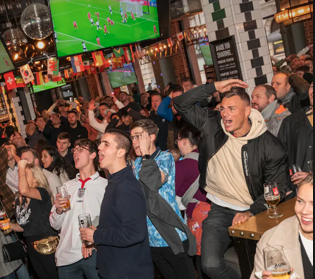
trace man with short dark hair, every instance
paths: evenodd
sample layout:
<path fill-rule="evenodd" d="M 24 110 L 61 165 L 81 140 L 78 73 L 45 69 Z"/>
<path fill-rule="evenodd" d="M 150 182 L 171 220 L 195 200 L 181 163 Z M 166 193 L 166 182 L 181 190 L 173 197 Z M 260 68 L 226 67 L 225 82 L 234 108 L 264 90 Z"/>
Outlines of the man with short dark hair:
<path fill-rule="evenodd" d="M 72 111 L 68 112 L 68 119 L 69 125 L 67 129 L 67 131 L 69 134 L 71 138 L 71 146 L 73 146 L 75 141 L 81 139 L 88 139 L 88 132 L 86 128 L 82 126 L 80 122 L 78 121 L 77 112 L 75 111 Z"/>
<path fill-rule="evenodd" d="M 35 123 L 37 127 L 38 131 L 43 132 L 45 127 L 46 123 L 43 117 L 41 116 L 37 116 L 35 119 Z"/>
<path fill-rule="evenodd" d="M 301 65 L 303 66 L 298 67 L 295 72 L 295 74 L 302 78 L 303 78 L 303 77 L 305 73 L 309 73 L 310 71 L 310 67 L 305 65 Z"/>
<path fill-rule="evenodd" d="M 37 129 L 35 123 L 31 122 L 26 125 L 25 130 L 27 136 L 26 140 L 28 145 L 32 148 L 34 149 L 37 144 L 39 140 L 45 139 L 43 133 L 38 130 Z"/>
<path fill-rule="evenodd" d="M 309 66 L 310 70 L 310 73 L 314 74 L 313 73 L 313 59 L 311 58 L 306 58 L 304 64 L 305 66 Z"/>
<path fill-rule="evenodd" d="M 147 118 L 153 121 L 158 127 L 159 130 L 157 138 L 156 146 L 160 147 L 162 151 L 166 151 L 167 149 L 168 130 L 169 124 L 170 122 L 164 118 L 159 115 L 158 114 L 158 109 L 162 102 L 162 95 L 157 92 L 151 94 L 151 98 L 152 108 L 151 115 Z"/>
<path fill-rule="evenodd" d="M 141 105 L 142 109 L 145 109 L 149 111 L 151 110 L 151 105 L 149 101 L 149 93 L 142 93 L 141 96 Z"/>
<path fill-rule="evenodd" d="M 71 164 L 74 165 L 74 162 L 73 155 L 70 148 L 71 144 L 71 137 L 68 133 L 64 132 L 58 135 L 57 142 L 57 148 L 60 155 L 65 158 L 66 161 Z"/>
<path fill-rule="evenodd" d="M 127 110 L 130 108 L 135 111 L 139 112 L 140 114 L 141 108 L 142 107 L 138 104 L 134 102 L 130 102 L 129 99 L 129 95 L 127 95 L 127 93 L 123 91 L 121 91 L 119 95 L 119 101 L 124 105 Z"/>
<path fill-rule="evenodd" d="M 44 135 L 51 146 L 56 147 L 57 138 L 59 134 L 63 132 L 67 132 L 68 126 L 68 125 L 63 122 L 61 122 L 60 118 L 57 113 L 53 113 L 50 117 L 50 118 L 46 124 L 44 130 Z"/>
<path fill-rule="evenodd" d="M 108 170 L 110 174 L 108 183 L 101 207 L 100 222 L 96 230 L 88 229 L 80 229 L 81 236 L 83 240 L 94 242 L 97 246 L 97 265 L 100 277 L 103 279 L 107 278 L 114 279 L 128 278 L 133 279 L 154 279 L 154 270 L 151 258 L 146 221 L 146 203 L 144 195 L 139 183 L 135 177 L 131 168 L 127 167 L 126 160 L 131 150 L 132 144 L 129 136 L 125 133 L 116 129 L 111 129 L 106 132 L 102 138 L 99 148 L 100 164 L 100 168 Z"/>
<path fill-rule="evenodd" d="M 181 83 L 181 84 L 184 89 L 184 91 L 185 93 L 193 88 L 193 84 L 194 86 L 192 79 L 185 77 L 187 78 L 182 78 Z"/>
<path fill-rule="evenodd" d="M 98 108 L 99 110 L 99 116 L 97 118 L 102 121 L 104 120 L 106 116 L 105 111 L 111 108 L 109 106 L 106 102 L 101 102 L 103 103 L 100 103 Z"/>
<path fill-rule="evenodd" d="M 287 162 L 287 154 L 281 142 L 268 131 L 264 119 L 258 111 L 251 109 L 249 96 L 243 88 L 248 88 L 247 84 L 239 80 L 227 80 L 201 86 L 181 96 L 174 99 L 175 108 L 182 117 L 202 133 L 199 152 L 200 186 L 206 190 L 208 199 L 212 201 L 212 207 L 207 218 L 203 221 L 202 250 L 202 267 L 207 276 L 213 279 L 239 279 L 240 277 L 235 270 L 228 266 L 224 259 L 224 255 L 232 241 L 227 229 L 232 225 L 239 224 L 247 220 L 251 217 L 266 210 L 263 184 L 271 181 L 277 183 L 281 201 L 285 199 L 287 193 L 294 190 L 289 183 L 289 172 Z M 206 111 L 196 104 L 207 98 L 217 91 L 221 93 L 226 93 L 221 103 L 220 111 Z M 232 90 L 233 87 L 241 87 Z"/>
<path fill-rule="evenodd" d="M 147 222 L 152 258 L 153 261 L 165 278 L 171 278 L 190 279 L 195 277 L 195 272 L 192 260 L 189 256 L 194 256 L 196 253 L 196 240 L 182 218 L 180 210 L 175 198 L 175 163 L 172 155 L 168 152 L 162 152 L 160 148 L 155 145 L 158 132 L 158 128 L 152 120 L 147 119 L 137 121 L 131 125 L 131 137 L 134 149 L 138 157 L 135 162 L 135 175 L 140 182 L 147 201 Z"/>
<path fill-rule="evenodd" d="M 79 229 L 78 216 L 84 214 L 90 215 L 93 226 L 97 227 L 99 222 L 101 204 L 107 184 L 107 180 L 101 177 L 98 172 L 99 158 L 97 144 L 88 139 L 82 139 L 75 142 L 73 152 L 75 166 L 79 171 L 76 178 L 64 184 L 69 196 L 71 210 L 67 212 L 63 212 L 63 207 L 68 200 L 67 198 L 63 198 L 60 193 L 57 194 L 55 204 L 51 210 L 50 223 L 55 230 L 60 231 L 60 241 L 56 253 L 56 262 L 60 279 L 76 279 L 84 277 L 90 279 L 99 279 L 96 263 L 97 253 L 94 246 L 93 248 L 87 248 L 81 240 Z"/>
<path fill-rule="evenodd" d="M 291 114 L 287 109 L 277 102 L 277 94 L 275 90 L 272 86 L 268 85 L 258 85 L 252 93 L 252 107 L 260 112 L 265 120 L 268 130 L 275 136 L 277 136 L 281 126 L 282 122 L 285 118 Z"/>

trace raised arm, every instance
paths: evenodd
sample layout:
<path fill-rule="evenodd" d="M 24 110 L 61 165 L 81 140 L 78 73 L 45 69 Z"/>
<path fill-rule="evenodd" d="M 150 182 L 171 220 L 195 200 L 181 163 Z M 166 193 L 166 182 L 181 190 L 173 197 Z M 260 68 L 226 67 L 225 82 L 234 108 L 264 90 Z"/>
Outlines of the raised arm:
<path fill-rule="evenodd" d="M 213 83 L 200 86 L 191 90 L 188 92 L 174 99 L 174 104 L 175 108 L 185 121 L 189 123 L 199 130 L 199 131 L 203 131 L 206 121 L 208 113 L 207 109 L 202 108 L 196 104 L 206 99 L 216 92 L 224 93 L 230 91 L 232 87 L 236 87 L 247 88 L 248 86 L 246 83 L 240 80 L 230 79 L 232 80 L 227 80 Z"/>

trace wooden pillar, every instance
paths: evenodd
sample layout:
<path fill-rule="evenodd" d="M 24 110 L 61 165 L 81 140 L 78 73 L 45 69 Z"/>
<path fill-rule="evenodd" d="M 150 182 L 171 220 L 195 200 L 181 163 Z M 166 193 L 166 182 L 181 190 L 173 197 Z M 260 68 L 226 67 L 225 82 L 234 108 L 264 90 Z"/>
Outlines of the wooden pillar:
<path fill-rule="evenodd" d="M 106 95 L 109 95 L 110 96 L 112 91 L 113 91 L 111 86 L 109 78 L 107 73 L 106 71 L 101 73 L 103 80 L 104 85 L 106 93 Z"/>

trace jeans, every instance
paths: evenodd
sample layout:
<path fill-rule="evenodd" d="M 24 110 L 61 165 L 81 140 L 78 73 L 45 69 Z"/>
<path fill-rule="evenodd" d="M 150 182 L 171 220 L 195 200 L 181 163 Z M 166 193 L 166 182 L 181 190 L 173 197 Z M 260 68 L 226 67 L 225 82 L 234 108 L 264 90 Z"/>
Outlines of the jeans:
<path fill-rule="evenodd" d="M 4 277 L 1 277 L 0 279 L 14 279 L 18 278 L 15 276 L 17 275 L 19 279 L 30 279 L 28 272 L 24 264 L 22 264 L 21 267 L 14 272 Z"/>
<path fill-rule="evenodd" d="M 212 208 L 210 212 L 209 210 L 208 216 L 203 222 L 202 247 L 201 254 L 202 262 L 202 266 L 204 273 L 212 279 L 241 279 L 237 272 L 227 265 L 224 259 L 224 255 L 227 250 L 232 242 L 232 238 L 229 236 L 228 229 L 232 224 L 233 219 L 238 212 L 230 209 L 221 207 L 214 204 L 212 204 Z"/>
<path fill-rule="evenodd" d="M 91 257 L 87 259 L 83 259 L 76 263 L 70 265 L 58 267 L 59 276 L 59 279 L 84 279 L 84 277 L 90 279 L 98 279 L 100 278 L 96 267 L 96 251 L 93 251 L 93 253 Z"/>
<path fill-rule="evenodd" d="M 162 274 L 165 279 L 195 279 L 196 277 L 195 271 L 192 258 L 190 258 L 187 252 L 175 255 L 170 247 L 151 247 L 151 251 L 152 259 L 154 263 Z M 189 245 L 188 239 L 183 242 L 185 251 L 188 251 Z"/>

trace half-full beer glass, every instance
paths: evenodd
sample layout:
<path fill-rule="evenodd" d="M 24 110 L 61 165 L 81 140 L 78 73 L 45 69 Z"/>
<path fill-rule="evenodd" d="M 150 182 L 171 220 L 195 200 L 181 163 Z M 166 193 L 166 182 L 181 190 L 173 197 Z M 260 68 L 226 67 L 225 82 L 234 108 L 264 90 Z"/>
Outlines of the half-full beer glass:
<path fill-rule="evenodd" d="M 92 227 L 92 223 L 90 214 L 81 214 L 83 215 L 79 215 L 79 224 L 80 228 L 90 228 Z M 93 242 L 85 241 L 84 240 L 86 248 L 92 248 L 93 244 L 94 244 Z"/>
<path fill-rule="evenodd" d="M 273 211 L 269 216 L 271 218 L 278 218 L 283 216 L 283 214 L 279 214 L 277 211 L 277 206 L 280 201 L 280 193 L 278 189 L 277 184 L 276 182 L 273 182 L 269 183 L 265 183 L 264 186 L 264 196 L 267 203 L 272 207 Z"/>
<path fill-rule="evenodd" d="M 57 189 L 57 193 L 62 195 L 62 199 L 63 198 L 67 199 L 67 201 L 64 205 L 63 208 L 63 212 L 67 212 L 71 210 L 70 200 L 69 199 L 69 195 L 67 190 L 66 187 L 62 186 L 58 186 Z"/>
<path fill-rule="evenodd" d="M 282 246 L 273 245 L 275 246 L 270 246 L 265 248 L 264 250 L 265 270 L 272 273 L 272 278 L 290 279 L 291 273 L 291 267 L 289 263 L 288 262 L 283 250 Z"/>
<path fill-rule="evenodd" d="M 2 225 L 2 229 L 4 233 L 5 234 L 7 234 L 13 231 L 12 230 L 10 227 L 10 219 L 7 214 L 5 209 L 1 201 L 0 202 L 0 222 Z"/>

